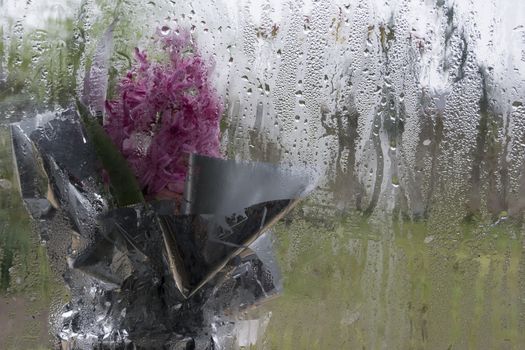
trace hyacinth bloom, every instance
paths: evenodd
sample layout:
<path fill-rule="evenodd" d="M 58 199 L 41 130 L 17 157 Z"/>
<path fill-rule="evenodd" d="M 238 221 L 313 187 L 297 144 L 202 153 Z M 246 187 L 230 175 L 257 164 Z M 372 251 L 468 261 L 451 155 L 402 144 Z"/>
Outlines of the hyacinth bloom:
<path fill-rule="evenodd" d="M 168 197 L 182 193 L 187 170 L 186 153 L 194 153 L 220 158 L 219 121 L 222 111 L 222 103 L 208 78 L 209 66 L 200 54 L 188 31 L 174 32 L 168 32 L 165 27 L 157 32 L 159 47 L 168 55 L 165 62 L 152 62 L 145 51 L 135 49 L 135 63 L 118 85 L 117 98 L 111 101 L 106 101 L 106 119 L 104 123 L 105 130 L 126 159 L 144 192 L 149 197 Z"/>

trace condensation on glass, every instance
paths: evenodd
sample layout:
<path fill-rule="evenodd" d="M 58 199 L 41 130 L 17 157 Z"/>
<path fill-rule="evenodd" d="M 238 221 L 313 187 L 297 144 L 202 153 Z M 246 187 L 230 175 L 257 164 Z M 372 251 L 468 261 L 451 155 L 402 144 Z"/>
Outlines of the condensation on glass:
<path fill-rule="evenodd" d="M 279 255 L 285 276 L 284 295 L 264 307 L 270 321 L 259 348 L 294 349 L 360 348 L 375 349 L 419 348 L 434 349 L 519 349 L 525 342 L 525 255 L 523 219 L 525 197 L 525 3 L 513 1 L 378 1 L 171 1 L 4 1 L 0 6 L 0 123 L 6 125 L 38 110 L 67 107 L 81 88 L 86 66 L 90 65 L 97 39 L 118 14 L 110 78 L 118 76 L 129 67 L 133 46 L 145 47 L 155 27 L 190 27 L 204 55 L 214 60 L 213 80 L 225 101 L 223 148 L 231 158 L 308 165 L 320 174 L 319 188 L 308 202 L 277 230 L 280 246 Z M 0 183 L 1 191 L 9 191 L 6 181 Z M 8 143 L 1 141 L 2 153 Z"/>

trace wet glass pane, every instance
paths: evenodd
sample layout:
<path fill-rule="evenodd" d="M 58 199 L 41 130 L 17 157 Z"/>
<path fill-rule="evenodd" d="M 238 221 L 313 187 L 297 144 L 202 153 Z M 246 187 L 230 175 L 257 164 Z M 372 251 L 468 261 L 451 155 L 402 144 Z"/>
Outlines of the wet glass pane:
<path fill-rule="evenodd" d="M 525 3 L 510 0 L 458 1 L 445 0 L 347 1 L 254 0 L 250 1 L 90 1 L 0 0 L 0 349 L 91 349 L 97 345 L 182 348 L 257 349 L 521 349 L 525 343 L 525 106 Z M 229 162 L 214 164 L 197 157 L 188 159 L 227 183 L 215 193 L 208 186 L 211 179 L 191 174 L 196 204 L 188 206 L 185 217 L 164 215 L 165 207 L 128 206 L 99 218 L 113 245 L 95 244 L 89 252 L 110 259 L 101 262 L 77 257 L 87 236 L 96 231 L 88 223 L 108 205 L 100 198 L 92 212 L 80 198 L 95 196 L 105 174 L 87 175 L 91 157 L 77 114 L 76 99 L 85 100 L 87 85 L 103 113 L 105 100 L 118 99 L 121 80 L 137 63 L 135 48 L 146 51 L 150 60 L 166 61 L 158 37 L 189 37 L 194 48 L 181 56 L 198 54 L 206 66 L 207 81 L 220 102 L 220 152 Z M 143 287 L 129 284 L 130 268 L 139 258 L 125 255 L 134 250 L 147 254 L 168 249 L 163 264 L 175 281 L 149 280 Z M 225 245 L 219 229 L 220 242 L 193 242 L 195 232 L 225 219 L 238 239 Z M 239 216 L 221 217 L 238 209 L 219 211 L 234 204 L 250 210 Z M 161 304 L 149 303 L 149 294 L 162 288 Z M 70 177 L 61 177 L 60 159 L 67 159 Z M 166 241 L 166 227 L 170 228 L 183 243 Z M 129 290 L 127 307 L 119 306 L 121 290 Z M 189 251 L 203 255 L 199 265 L 187 257 Z M 73 197 L 49 195 L 68 187 Z M 118 241 L 121 228 L 135 236 Z M 231 202 L 220 202 L 221 195 L 235 193 Z M 50 159 L 59 159 L 56 172 L 50 171 Z M 238 289 L 228 287 L 229 278 L 237 283 Z M 171 303 L 181 292 L 184 302 Z M 93 313 L 87 314 L 84 305 L 93 305 Z M 266 239 L 252 242 L 259 233 Z M 274 177 L 282 187 L 272 186 Z"/>

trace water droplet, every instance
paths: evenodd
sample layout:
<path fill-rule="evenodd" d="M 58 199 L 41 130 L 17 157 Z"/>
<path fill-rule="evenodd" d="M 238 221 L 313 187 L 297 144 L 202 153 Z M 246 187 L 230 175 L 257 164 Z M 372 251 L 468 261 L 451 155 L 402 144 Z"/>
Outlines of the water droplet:
<path fill-rule="evenodd" d="M 392 179 L 392 186 L 396 188 L 399 187 L 399 180 L 397 176 L 393 176 Z"/>
<path fill-rule="evenodd" d="M 161 34 L 165 36 L 169 35 L 171 31 L 171 29 L 167 26 L 163 26 L 161 29 Z"/>
<path fill-rule="evenodd" d="M 432 235 L 425 237 L 424 242 L 425 244 L 429 244 L 430 243 L 434 240 L 434 236 Z"/>
<path fill-rule="evenodd" d="M 10 189 L 12 188 L 12 184 L 9 180 L 5 179 L 0 179 L 0 189 Z"/>

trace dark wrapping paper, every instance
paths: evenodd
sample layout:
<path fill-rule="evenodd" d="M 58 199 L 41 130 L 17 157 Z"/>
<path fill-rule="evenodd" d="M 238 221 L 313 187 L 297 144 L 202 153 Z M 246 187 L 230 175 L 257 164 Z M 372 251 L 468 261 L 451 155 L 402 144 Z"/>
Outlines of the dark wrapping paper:
<path fill-rule="evenodd" d="M 101 171 L 93 146 L 87 137 L 75 111 L 69 110 L 59 114 L 48 113 L 12 125 L 11 130 L 15 162 L 22 196 L 29 213 L 38 222 L 45 239 L 49 239 L 48 248 L 67 268 L 59 268 L 71 293 L 71 301 L 51 320 L 62 348 L 72 349 L 111 348 L 158 348 L 191 349 L 219 348 L 234 330 L 237 313 L 278 295 L 281 289 L 280 274 L 273 255 L 271 226 L 292 208 L 311 188 L 314 179 L 306 172 L 268 164 L 217 159 L 189 154 L 189 171 L 184 196 L 178 201 L 157 201 L 116 208 L 101 179 Z M 56 235 L 70 243 L 61 245 L 53 244 L 53 227 L 57 227 Z M 65 222 L 66 229 L 58 232 L 58 222 Z"/>

